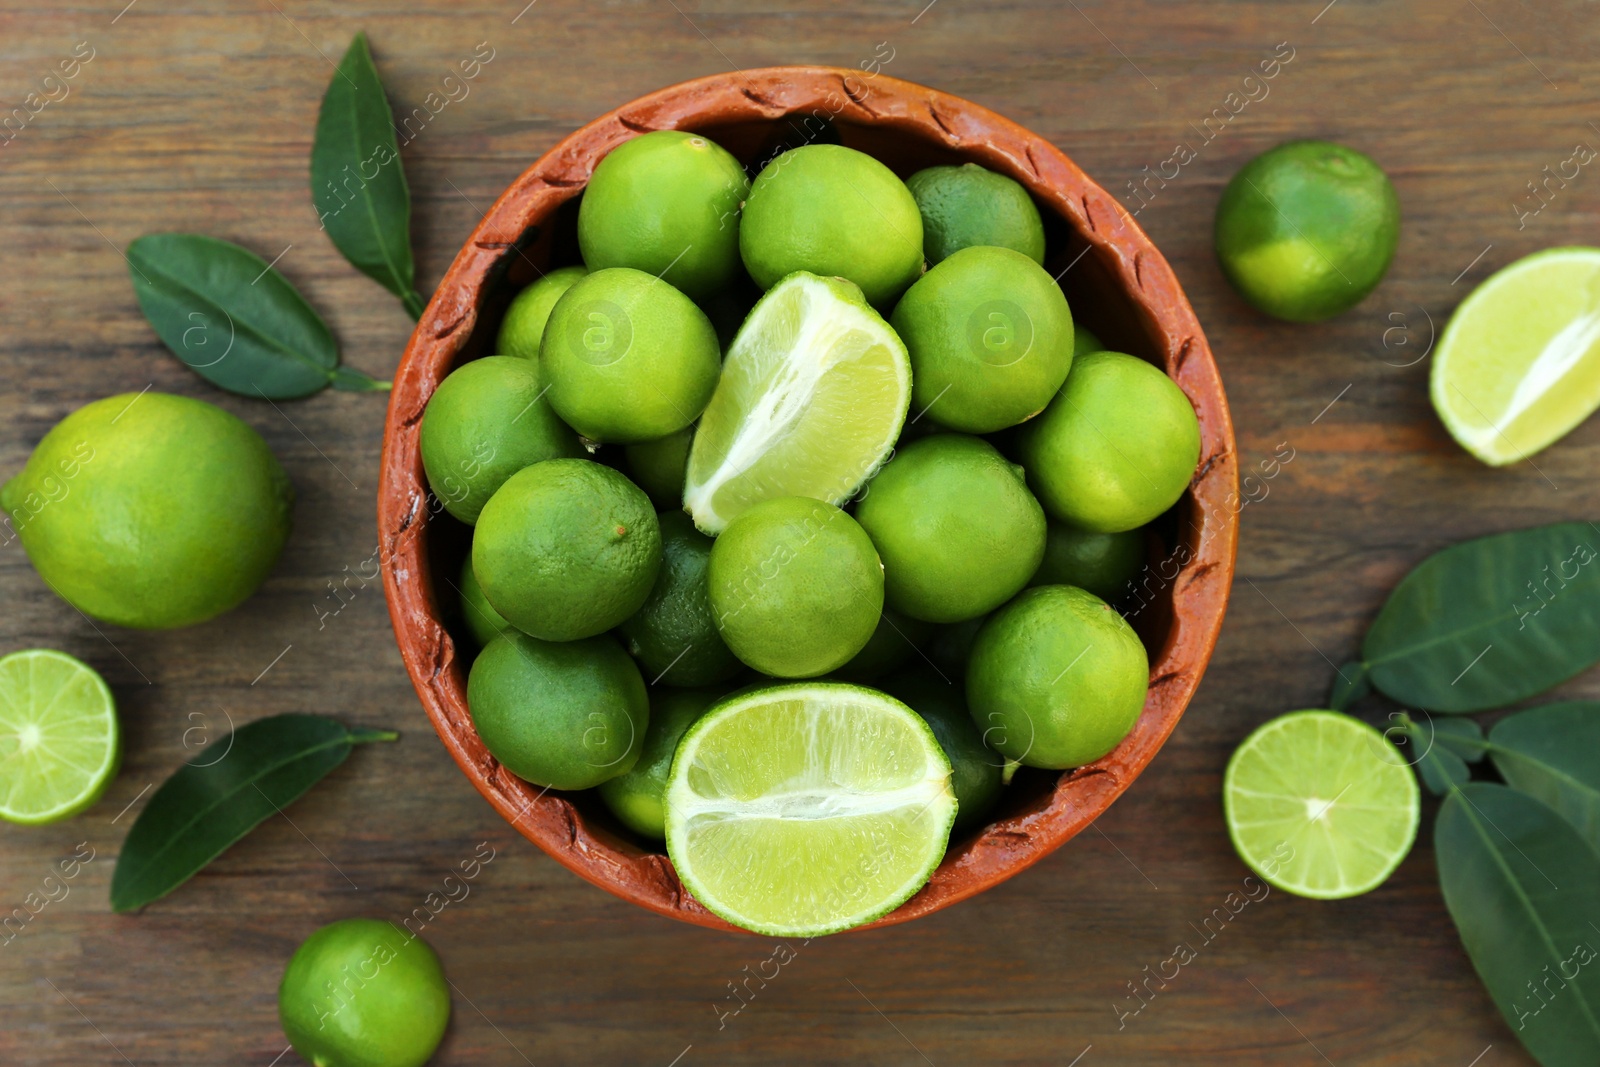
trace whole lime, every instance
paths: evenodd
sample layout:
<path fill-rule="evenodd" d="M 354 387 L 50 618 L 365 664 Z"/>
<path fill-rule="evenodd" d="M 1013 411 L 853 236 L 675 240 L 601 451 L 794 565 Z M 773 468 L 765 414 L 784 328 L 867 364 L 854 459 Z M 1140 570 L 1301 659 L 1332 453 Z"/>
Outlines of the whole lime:
<path fill-rule="evenodd" d="M 838 668 L 855 656 L 867 643 L 879 623 L 884 597 L 883 567 L 867 533 L 853 518 L 831 505 L 804 497 L 783 497 L 756 504 L 739 514 L 714 542 L 708 575 L 710 602 L 718 632 L 740 660 L 759 671 L 777 677 L 813 677 Z"/>
<path fill-rule="evenodd" d="M 967 709 L 962 688 L 940 677 L 924 666 L 897 674 L 884 683 L 885 691 L 905 703 L 927 722 L 952 765 L 952 784 L 958 803 L 955 830 L 965 830 L 982 824 L 997 802 L 1002 791 L 1003 758 L 985 744 Z"/>
<path fill-rule="evenodd" d="M 945 676 L 957 681 L 965 677 L 972 647 L 977 634 L 988 619 L 988 614 L 964 621 L 935 627 L 932 633 L 920 646 L 935 669 Z"/>
<path fill-rule="evenodd" d="M 627 468 L 634 482 L 644 489 L 658 507 L 678 508 L 682 507 L 688 460 L 694 437 L 694 427 L 687 427 L 659 439 L 627 445 L 624 450 Z"/>
<path fill-rule="evenodd" d="M 699 532 L 686 514 L 680 510 L 662 512 L 658 516 L 662 546 L 662 564 L 651 593 L 641 608 L 618 627 L 618 633 L 653 685 L 700 686 L 727 680 L 737 674 L 743 667 L 718 634 L 708 597 L 707 573 L 713 545 L 712 539 Z"/>
<path fill-rule="evenodd" d="M 720 373 L 720 352 L 714 329 L 705 314 L 683 293 L 650 275 L 630 268 L 597 270 L 573 284 L 554 305 L 541 345 L 541 363 L 549 388 L 549 402 L 557 414 L 581 434 L 595 441 L 627 444 L 658 439 L 691 425 L 709 401 Z"/>
<path fill-rule="evenodd" d="M 652 689 L 649 698 L 649 723 L 638 759 L 631 770 L 601 784 L 598 789 L 601 798 L 622 823 L 641 835 L 659 840 L 665 838 L 665 812 L 664 799 L 671 765 L 679 741 L 687 730 L 724 692 L 719 688 L 701 689 Z"/>
<path fill-rule="evenodd" d="M 488 601 L 472 567 L 470 552 L 462 565 L 459 578 L 458 591 L 463 619 L 481 649 L 502 632 L 512 627 Z"/>
<path fill-rule="evenodd" d="M 1083 590 L 1068 586 L 1043 586 L 1027 590 L 991 617 L 978 634 L 971 652 L 965 686 L 969 710 L 986 743 L 1010 760 L 1029 766 L 1058 769 L 1080 766 L 1109 753 L 1133 727 L 1146 699 L 1148 655 L 1130 625 L 1105 602 Z"/>
<path fill-rule="evenodd" d="M 1223 272 L 1235 289 L 1258 310 L 1280 319 L 1303 322 L 1321 321 L 1351 308 L 1379 285 L 1397 249 L 1400 220 L 1398 197 L 1385 172 L 1367 155 L 1338 144 L 1315 139 L 1284 143 L 1255 157 L 1235 174 L 1218 202 L 1214 230 L 1216 253 Z"/>
<path fill-rule="evenodd" d="M 485 506 L 473 538 L 471 564 L 489 602 L 517 629 L 549 641 L 573 640 L 602 633 L 633 615 L 648 598 L 662 561 L 659 524 L 647 496 L 618 471 L 585 459 L 556 459 L 526 467 L 506 481 Z"/>
<path fill-rule="evenodd" d="M 524 467 L 547 459 L 583 457 L 584 451 L 575 433 L 557 417 L 546 398 L 537 361 L 506 356 L 489 356 L 469 362 L 449 374 L 440 384 L 427 404 L 419 432 L 420 449 L 430 489 L 452 515 L 469 525 L 476 522 L 484 505 L 505 480 Z"/>
<path fill-rule="evenodd" d="M 518 293 L 507 309 L 497 337 L 496 354 L 537 360 L 542 335 L 552 309 L 559 297 L 579 279 L 589 272 L 583 264 L 550 270 Z"/>
<path fill-rule="evenodd" d="M 870 304 L 888 306 L 918 277 L 923 265 L 923 227 L 915 199 L 902 181 L 883 164 L 862 152 L 836 145 L 813 144 L 783 152 L 761 171 L 751 188 L 740 225 L 739 244 L 745 266 L 756 283 L 765 290 L 795 271 L 846 278 L 861 288 Z"/>
<path fill-rule="evenodd" d="M 1095 333 L 1075 318 L 1073 325 L 1074 335 L 1073 351 L 1075 357 L 1092 352 L 1106 350 L 1106 347 Z"/>
<path fill-rule="evenodd" d="M 1009 462 L 989 443 L 963 434 L 941 434 L 917 440 L 901 449 L 875 477 L 857 508 L 857 519 L 870 537 L 884 563 L 886 603 L 897 611 L 929 622 L 952 623 L 982 615 L 1003 603 L 1025 586 L 1044 554 L 1046 515 L 1027 487 L 1021 468 Z"/>
<path fill-rule="evenodd" d="M 445 1033 L 451 1010 L 450 990 L 436 954 L 426 942 L 385 920 L 346 919 L 323 926 L 301 944 L 288 963 L 278 990 L 280 1023 L 297 1053 L 316 1067 L 420 1067 L 429 1060 Z"/>
<path fill-rule="evenodd" d="M 585 790 L 632 769 L 641 749 L 649 718 L 648 694 L 637 667 L 612 636 L 604 635 L 571 642 L 549 642 L 508 630 L 490 642 L 473 663 L 468 678 L 467 701 L 472 720 L 486 748 L 511 772 L 534 785 L 563 790 Z"/>
<path fill-rule="evenodd" d="M 1077 359 L 1065 384 L 1043 414 L 1023 426 L 1016 445 L 1031 486 L 1050 516 L 1088 531 L 1120 532 L 1144 525 L 1171 507 L 1188 487 L 1199 458 L 1200 432 L 1194 409 L 1181 389 L 1157 367 L 1130 355 L 1098 351 Z"/>
<path fill-rule="evenodd" d="M 885 606 L 878 624 L 867 644 L 847 663 L 836 670 L 835 675 L 844 680 L 859 683 L 870 682 L 900 667 L 915 656 L 920 656 L 919 648 L 932 634 L 935 628 L 932 624 L 906 616 Z"/>
<path fill-rule="evenodd" d="M 629 267 L 657 276 L 694 297 L 705 296 L 733 282 L 739 273 L 739 208 L 749 192 L 749 181 L 739 160 L 704 136 L 680 131 L 652 131 L 621 144 L 600 161 L 583 195 L 578 217 L 578 238 L 583 257 L 591 269 Z"/>
<path fill-rule="evenodd" d="M 912 406 L 943 426 L 974 433 L 987 433 L 1020 423 L 1043 410 L 1067 377 L 1074 356 L 1073 320 L 1066 299 L 1051 276 L 1027 256 L 1005 248 L 973 247 L 955 252 L 912 285 L 893 311 L 891 324 L 906 344 L 913 370 Z"/>
<path fill-rule="evenodd" d="M 1015 180 L 970 162 L 956 166 L 935 166 L 916 172 L 905 181 L 919 208 L 924 228 L 924 252 L 929 265 L 936 265 L 955 252 L 973 246 L 996 246 L 1015 250 L 1041 265 L 1045 258 L 1045 237 L 1041 215 L 1026 189 Z"/>
<path fill-rule="evenodd" d="M 35 567 L 50 588 L 84 614 L 116 625 L 149 629 L 189 626 L 228 611 L 251 595 L 271 571 L 289 534 L 294 493 L 288 477 L 260 435 L 244 422 L 209 402 L 149 391 L 114 396 L 84 405 L 45 434 L 22 471 L 0 488 L 0 503 Z"/>
<path fill-rule="evenodd" d="M 1028 585 L 1069 585 L 1079 587 L 1107 601 L 1113 601 L 1126 592 L 1129 583 L 1145 564 L 1145 535 L 1142 529 L 1105 533 L 1080 530 L 1063 523 L 1050 521 L 1047 528 L 1044 558 Z"/>

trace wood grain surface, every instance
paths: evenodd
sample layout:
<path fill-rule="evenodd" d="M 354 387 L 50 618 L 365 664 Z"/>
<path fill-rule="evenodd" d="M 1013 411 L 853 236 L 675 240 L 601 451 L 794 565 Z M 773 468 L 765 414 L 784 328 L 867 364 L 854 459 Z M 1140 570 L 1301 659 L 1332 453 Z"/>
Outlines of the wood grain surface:
<path fill-rule="evenodd" d="M 1454 447 L 1426 402 L 1428 341 L 1473 283 L 1527 251 L 1595 240 L 1600 175 L 1541 184 L 1580 143 L 1600 147 L 1600 104 L 1588 69 L 1600 29 L 1579 0 L 1201 2 L 1189 0 L 737 4 L 728 0 L 367 2 L 118 0 L 41 5 L 0 1 L 0 119 L 38 93 L 27 121 L 0 134 L 0 472 L 16 471 L 47 427 L 88 399 L 151 387 L 220 402 L 263 432 L 299 488 L 295 531 L 276 573 L 247 606 L 206 626 L 155 635 L 93 625 L 49 593 L 14 542 L 0 548 L 0 648 L 61 647 L 103 670 L 119 699 L 128 742 L 122 775 L 91 813 L 53 828 L 0 827 L 0 913 L 19 906 L 83 842 L 96 858 L 0 949 L 0 1063 L 289 1065 L 274 1003 L 287 956 L 318 924 L 352 915 L 405 918 L 487 842 L 495 858 L 424 927 L 456 989 L 440 1064 L 1223 1064 L 1487 1067 L 1530 1063 L 1474 978 L 1436 890 L 1428 800 L 1417 850 L 1387 886 L 1358 900 L 1322 904 L 1271 893 L 1204 935 L 1205 921 L 1246 878 L 1223 827 L 1218 788 L 1228 752 L 1255 725 L 1284 710 L 1318 705 L 1392 582 L 1425 553 L 1463 537 L 1592 513 L 1600 426 L 1588 424 L 1531 463 L 1491 472 Z M 168 356 L 138 312 L 120 250 L 143 232 L 192 229 L 235 240 L 272 259 L 330 322 L 351 364 L 380 377 L 392 372 L 411 325 L 396 301 L 345 264 L 317 228 L 306 177 L 316 108 L 336 57 L 365 28 L 398 111 L 409 113 L 484 41 L 495 53 L 465 96 L 430 115 L 405 150 L 422 290 L 437 281 L 481 212 L 534 157 L 592 116 L 657 87 L 707 72 L 784 63 L 865 64 L 978 101 L 1045 135 L 1126 203 L 1172 263 L 1210 336 L 1230 394 L 1244 475 L 1286 447 L 1294 452 L 1244 510 L 1238 583 L 1220 647 L 1189 713 L 1145 775 L 1091 830 L 1030 871 L 972 901 L 907 926 L 788 946 L 774 978 L 774 941 L 711 933 L 652 916 L 579 881 L 514 834 L 468 785 L 432 734 L 400 663 L 372 570 L 382 396 L 331 393 L 277 406 L 219 394 Z M 1251 154 L 1295 136 L 1330 136 L 1371 153 L 1393 176 L 1405 214 L 1400 250 L 1387 281 L 1356 310 L 1319 327 L 1277 324 L 1252 313 L 1227 287 L 1211 258 L 1211 217 L 1222 183 Z M 405 732 L 399 745 L 370 747 L 170 898 L 132 916 L 112 916 L 105 896 L 121 838 L 152 785 L 233 723 L 285 711 L 317 711 Z M 1130 995 L 1182 941 L 1198 952 L 1176 978 Z M 1274 55 L 1283 63 L 1264 94 L 1244 79 Z M 1174 178 L 1162 165 L 1182 143 L 1195 153 Z M 1563 692 L 1600 697 L 1592 675 Z M 45 82 L 76 58 L 75 77 Z"/>

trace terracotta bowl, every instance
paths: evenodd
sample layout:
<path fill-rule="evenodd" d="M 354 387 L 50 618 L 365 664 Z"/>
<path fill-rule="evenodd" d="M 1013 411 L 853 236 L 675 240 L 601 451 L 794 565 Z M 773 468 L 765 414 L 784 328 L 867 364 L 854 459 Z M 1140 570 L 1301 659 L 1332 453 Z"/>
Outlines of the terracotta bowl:
<path fill-rule="evenodd" d="M 1185 497 L 1153 527 L 1149 567 L 1137 592 L 1123 606 L 1151 651 L 1150 687 L 1141 719 L 1115 751 L 1094 764 L 1066 772 L 1023 771 L 1013 782 L 997 818 L 980 832 L 954 841 L 929 884 L 879 924 L 901 923 L 963 900 L 1015 875 L 1071 839 L 1112 803 L 1152 759 L 1183 713 L 1215 647 L 1233 576 L 1238 513 L 1235 444 L 1222 384 L 1201 327 L 1166 261 L 1117 202 L 1050 143 L 989 110 L 935 90 L 858 70 L 787 66 L 711 76 L 661 90 L 608 113 L 563 139 L 518 178 L 479 223 L 434 294 L 395 373 L 382 458 L 379 521 L 385 588 L 401 654 L 423 704 L 444 743 L 474 785 L 514 827 L 564 866 L 602 888 L 660 914 L 709 927 L 729 928 L 686 893 L 663 851 L 631 837 L 591 795 L 547 792 L 515 778 L 490 755 L 475 732 L 464 697 L 472 644 L 459 623 L 455 585 L 471 532 L 444 513 L 428 490 L 419 451 L 419 424 L 429 397 L 448 371 L 491 350 L 504 309 L 514 292 L 548 266 L 577 261 L 576 203 L 597 162 L 619 143 L 653 129 L 685 129 L 706 134 L 748 163 L 767 159 L 778 147 L 832 136 L 878 157 L 903 176 L 927 165 L 971 161 L 1011 176 L 1030 189 L 1046 218 L 1050 273 L 1058 274 L 1074 313 L 1109 345 L 1161 365 L 1186 393 L 1200 416 L 1202 457 Z"/>

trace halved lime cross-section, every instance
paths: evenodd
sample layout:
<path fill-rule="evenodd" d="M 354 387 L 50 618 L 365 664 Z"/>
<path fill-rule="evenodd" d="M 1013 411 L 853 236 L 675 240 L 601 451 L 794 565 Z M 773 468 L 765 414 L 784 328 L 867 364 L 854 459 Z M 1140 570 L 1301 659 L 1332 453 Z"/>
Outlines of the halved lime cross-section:
<path fill-rule="evenodd" d="M 120 736 L 113 698 L 103 679 L 92 669 L 70 655 L 36 648 L 0 657 L 0 818 L 19 823 L 34 824 L 53 822 L 81 812 L 97 801 L 114 776 L 120 755 Z"/>

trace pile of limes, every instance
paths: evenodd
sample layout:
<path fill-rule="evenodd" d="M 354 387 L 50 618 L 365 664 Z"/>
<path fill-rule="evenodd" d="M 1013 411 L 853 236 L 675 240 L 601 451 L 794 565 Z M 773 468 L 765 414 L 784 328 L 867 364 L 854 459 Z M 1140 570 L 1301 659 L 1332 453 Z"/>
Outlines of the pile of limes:
<path fill-rule="evenodd" d="M 463 365 L 440 383 L 421 424 L 421 449 L 432 492 L 475 533 L 458 588 L 465 624 L 485 646 L 470 670 L 467 701 L 482 741 L 508 770 L 543 788 L 598 791 L 622 824 L 665 844 L 682 880 L 704 906 L 739 926 L 788 936 L 826 933 L 879 918 L 912 895 L 940 863 L 953 826 L 979 826 L 1017 766 L 1068 769 L 1107 755 L 1132 728 L 1145 702 L 1147 654 L 1113 601 L 1144 563 L 1144 527 L 1179 500 L 1199 459 L 1199 423 L 1183 391 L 1148 361 L 1103 349 L 1075 318 L 1045 262 L 1045 228 L 1031 196 L 1014 180 L 971 164 L 930 168 L 903 180 L 871 156 L 840 145 L 804 145 L 772 158 L 751 181 L 733 155 L 703 135 L 661 130 L 625 142 L 599 163 L 579 205 L 578 240 L 585 263 L 549 272 L 514 298 L 499 332 L 498 354 Z"/>

